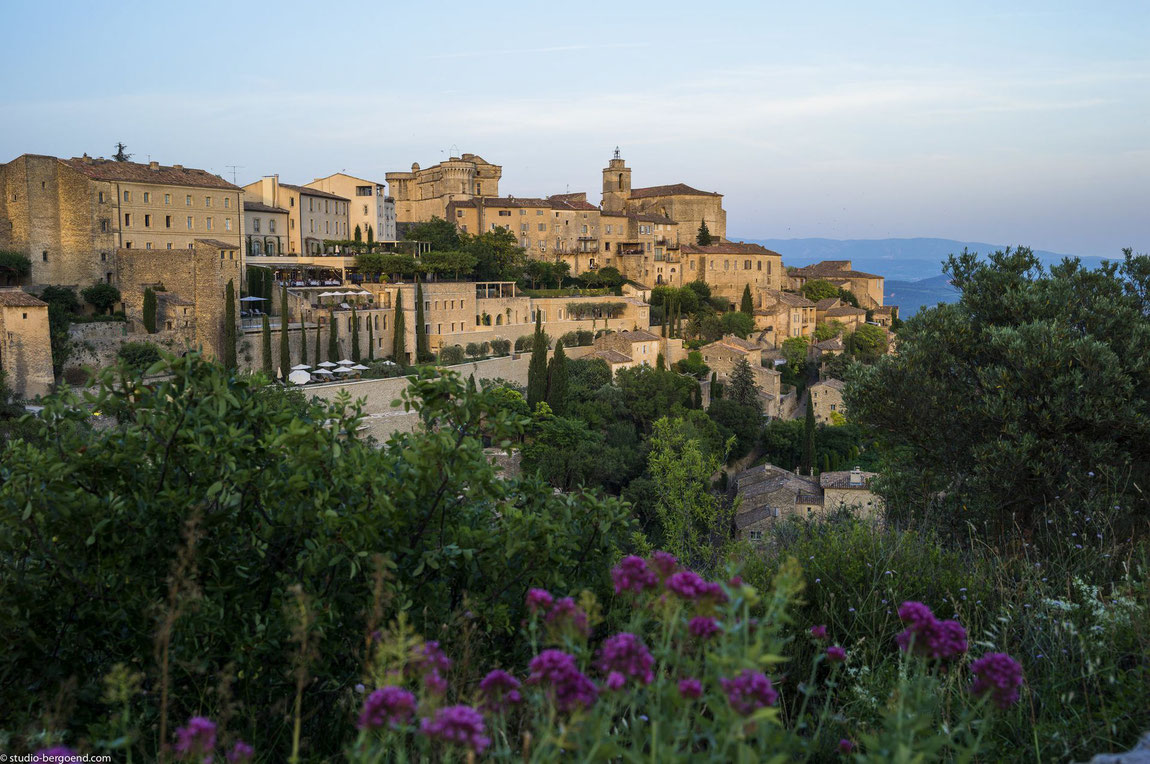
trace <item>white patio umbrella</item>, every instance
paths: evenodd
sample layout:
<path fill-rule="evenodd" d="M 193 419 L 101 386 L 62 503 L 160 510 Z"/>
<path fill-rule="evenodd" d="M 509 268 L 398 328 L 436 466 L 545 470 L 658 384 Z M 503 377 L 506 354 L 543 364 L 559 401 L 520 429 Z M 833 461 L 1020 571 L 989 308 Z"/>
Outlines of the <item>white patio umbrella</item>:
<path fill-rule="evenodd" d="M 332 372 L 325 369 L 321 369 L 314 372 L 312 376 L 335 376 Z"/>
<path fill-rule="evenodd" d="M 324 361 L 316 365 L 325 369 L 329 369 L 334 368 L 338 365 L 329 361 Z"/>
<path fill-rule="evenodd" d="M 355 363 L 354 361 L 347 359 L 343 359 L 338 362 L 341 365 L 349 366 Z"/>
<path fill-rule="evenodd" d="M 349 368 L 358 371 L 368 370 L 370 368 L 361 364 L 357 364 Z"/>
<path fill-rule="evenodd" d="M 301 371 L 310 370 L 312 367 L 306 364 L 300 364 L 292 367 L 291 368 L 292 371 Z"/>
<path fill-rule="evenodd" d="M 334 374 L 350 374 L 354 373 L 353 369 L 346 367 L 341 367 L 334 370 Z"/>
<path fill-rule="evenodd" d="M 328 292 L 323 292 L 318 295 L 320 298 L 327 297 L 339 296 L 340 293 L 327 291 Z"/>
<path fill-rule="evenodd" d="M 304 385 L 310 381 L 311 375 L 306 371 L 298 370 L 290 373 L 288 379 L 289 382 L 296 385 Z"/>
<path fill-rule="evenodd" d="M 242 302 L 247 302 L 264 301 L 267 299 L 265 298 L 251 296 L 241 297 L 240 300 Z"/>

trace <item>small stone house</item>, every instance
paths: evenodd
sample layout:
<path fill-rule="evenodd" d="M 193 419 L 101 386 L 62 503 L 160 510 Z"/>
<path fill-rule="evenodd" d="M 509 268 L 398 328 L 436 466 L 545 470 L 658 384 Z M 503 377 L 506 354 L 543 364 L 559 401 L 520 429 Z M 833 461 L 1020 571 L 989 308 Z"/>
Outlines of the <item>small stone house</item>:
<path fill-rule="evenodd" d="M 750 468 L 736 475 L 733 482 L 739 505 L 734 521 L 739 537 L 754 542 L 761 541 L 773 523 L 783 518 L 797 516 L 810 518 L 821 515 L 823 510 L 823 493 L 817 480 L 797 474 L 768 463 Z"/>
<path fill-rule="evenodd" d="M 826 513 L 841 508 L 850 508 L 866 518 L 882 511 L 883 504 L 881 498 L 872 492 L 870 486 L 872 481 L 878 473 L 861 471 L 857 466 L 849 471 L 824 472 L 818 477 L 823 494 L 823 502 Z"/>
<path fill-rule="evenodd" d="M 18 398 L 29 398 L 49 393 L 54 382 L 48 312 L 48 304 L 17 288 L 2 288 L 0 292 L 0 368 L 6 373 L 8 383 Z"/>
<path fill-rule="evenodd" d="M 719 381 L 728 382 L 736 364 L 741 359 L 746 359 L 755 378 L 755 383 L 759 390 L 763 411 L 766 416 L 779 417 L 782 396 L 781 373 L 774 368 L 762 366 L 762 347 L 756 343 L 744 340 L 734 335 L 726 335 L 721 339 L 699 348 L 705 362 L 712 370 Z"/>
<path fill-rule="evenodd" d="M 842 394 L 845 386 L 843 382 L 837 379 L 829 378 L 810 386 L 809 391 L 811 404 L 813 408 L 816 423 L 829 425 L 834 423 L 835 413 L 845 416 L 845 411 Z"/>

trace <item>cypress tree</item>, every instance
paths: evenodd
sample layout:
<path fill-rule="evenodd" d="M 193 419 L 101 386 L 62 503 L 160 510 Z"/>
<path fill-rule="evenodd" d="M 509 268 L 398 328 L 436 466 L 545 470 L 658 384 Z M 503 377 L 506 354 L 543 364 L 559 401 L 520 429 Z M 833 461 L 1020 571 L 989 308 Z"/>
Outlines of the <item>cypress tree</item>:
<path fill-rule="evenodd" d="M 394 321 L 393 355 L 395 362 L 402 367 L 406 367 L 406 340 L 405 317 L 402 304 L 402 291 L 397 290 L 396 295 Z"/>
<path fill-rule="evenodd" d="M 527 403 L 533 412 L 536 404 L 547 399 L 547 341 L 541 326 L 541 311 L 536 310 L 536 324 L 532 347 L 532 356 L 529 363 L 527 393 Z"/>
<path fill-rule="evenodd" d="M 237 335 L 235 295 L 235 288 L 233 280 L 228 281 L 225 292 L 225 302 L 223 363 L 226 369 L 233 370 L 237 368 Z"/>
<path fill-rule="evenodd" d="M 709 231 L 705 219 L 703 219 L 697 233 L 697 246 L 707 246 L 713 243 L 713 237 Z"/>
<path fill-rule="evenodd" d="M 339 359 L 338 328 L 337 321 L 334 315 L 334 309 L 329 312 L 328 360 L 333 363 L 337 363 Z"/>
<path fill-rule="evenodd" d="M 367 319 L 368 335 L 368 353 L 367 357 L 368 361 L 374 361 L 374 348 L 375 344 L 373 332 L 373 326 L 372 317 L 370 313 Z"/>
<path fill-rule="evenodd" d="M 287 289 L 286 285 L 281 288 L 280 317 L 280 375 L 286 383 L 291 368 L 290 347 L 288 331 Z"/>
<path fill-rule="evenodd" d="M 300 312 L 301 338 L 301 358 L 300 363 L 306 365 L 308 364 L 308 349 L 306 331 L 306 326 L 304 320 L 304 314 L 302 308 Z"/>
<path fill-rule="evenodd" d="M 270 323 L 268 315 L 265 312 L 262 316 L 261 331 L 262 368 L 265 374 L 270 378 L 274 379 Z"/>
<path fill-rule="evenodd" d="M 354 231 L 353 238 L 355 242 L 361 242 L 362 238 L 362 233 L 361 228 L 359 224 L 356 224 Z"/>
<path fill-rule="evenodd" d="M 830 472 L 832 468 L 830 456 L 828 453 L 824 452 L 822 456 L 822 465 L 821 472 Z"/>
<path fill-rule="evenodd" d="M 415 281 L 416 321 L 415 331 L 416 337 L 416 359 L 418 363 L 429 357 L 428 339 L 424 331 L 425 327 L 424 324 L 425 320 L 423 294 L 421 282 L 417 273 Z"/>
<path fill-rule="evenodd" d="M 665 371 L 665 361 L 664 354 L 661 352 L 657 354 L 656 369 L 659 371 Z"/>
<path fill-rule="evenodd" d="M 754 310 L 752 297 L 749 284 L 745 285 L 741 299 L 740 308 L 740 312 L 749 315 L 753 315 Z"/>
<path fill-rule="evenodd" d="M 149 334 L 156 333 L 157 298 L 155 293 L 151 288 L 147 288 L 144 293 L 142 311 L 143 315 L 142 318 L 145 329 Z"/>
<path fill-rule="evenodd" d="M 813 467 L 814 457 L 815 435 L 815 419 L 812 402 L 808 391 L 807 408 L 804 429 L 803 447 L 800 468 L 802 473 L 809 475 Z"/>
<path fill-rule="evenodd" d="M 322 354 L 322 349 L 320 333 L 320 321 L 318 315 L 317 316 L 314 343 L 314 352 L 315 362 L 317 366 L 321 362 Z"/>
<path fill-rule="evenodd" d="M 351 359 L 358 364 L 361 358 L 359 345 L 360 337 L 358 318 L 355 308 L 353 306 L 352 314 L 351 351 Z"/>
<path fill-rule="evenodd" d="M 568 386 L 568 375 L 567 360 L 563 348 L 562 340 L 558 340 L 548 368 L 548 383 L 546 399 L 553 412 L 557 415 L 562 415 L 564 411 Z"/>
<path fill-rule="evenodd" d="M 374 238 L 373 227 L 370 225 L 367 226 L 366 240 L 369 245 L 374 244 Z"/>

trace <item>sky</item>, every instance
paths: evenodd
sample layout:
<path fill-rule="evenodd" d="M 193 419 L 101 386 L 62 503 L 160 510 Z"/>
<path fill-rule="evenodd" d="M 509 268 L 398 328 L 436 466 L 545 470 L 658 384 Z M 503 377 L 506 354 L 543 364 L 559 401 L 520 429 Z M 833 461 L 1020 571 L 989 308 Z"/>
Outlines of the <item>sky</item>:
<path fill-rule="evenodd" d="M 4 2 L 5 41 L 0 58 L 0 162 L 25 153 L 110 156 L 119 140 L 140 160 L 201 167 L 243 184 L 270 173 L 295 184 L 341 171 L 383 182 L 385 173 L 470 152 L 502 166 L 501 195 L 534 196 L 580 190 L 599 202 L 602 169 L 618 145 L 637 187 L 679 182 L 725 194 L 729 238 L 875 238 L 923 236 L 1017 244 L 1072 254 L 1114 256 L 1125 246 L 1150 252 L 1150 2 L 724 2 L 370 2 Z"/>

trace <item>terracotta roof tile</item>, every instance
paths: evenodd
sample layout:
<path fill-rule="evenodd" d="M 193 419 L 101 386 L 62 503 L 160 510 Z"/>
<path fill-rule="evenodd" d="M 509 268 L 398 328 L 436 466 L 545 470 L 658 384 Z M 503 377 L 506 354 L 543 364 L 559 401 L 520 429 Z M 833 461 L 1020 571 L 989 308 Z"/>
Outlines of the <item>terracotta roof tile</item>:
<path fill-rule="evenodd" d="M 853 484 L 849 481 L 853 471 L 837 471 L 833 472 L 825 472 L 820 474 L 819 479 L 821 488 L 851 488 L 859 490 L 865 490 L 869 488 L 869 484 L 873 478 L 877 477 L 878 473 L 861 471 L 855 474 L 861 477 L 862 482 Z"/>
<path fill-rule="evenodd" d="M 0 290 L 0 306 L 11 307 L 47 307 L 48 303 L 42 301 L 18 288 L 4 288 Z"/>
<path fill-rule="evenodd" d="M 238 191 L 242 190 L 218 176 L 201 169 L 157 165 L 155 170 L 148 164 L 91 158 L 75 158 L 58 160 L 74 170 L 94 180 L 145 183 L 165 185 L 199 187 Z"/>
<path fill-rule="evenodd" d="M 328 192 L 313 188 L 280 182 L 279 187 L 287 189 L 305 195 L 341 201 L 350 202 L 347 198 Z"/>
<path fill-rule="evenodd" d="M 765 248 L 758 244 L 738 242 L 722 242 L 722 243 L 703 246 L 684 244 L 681 251 L 685 254 L 725 254 L 748 255 L 768 255 L 781 257 L 781 254 Z"/>
<path fill-rule="evenodd" d="M 713 192 L 708 192 L 699 190 L 682 183 L 673 184 L 631 189 L 630 198 L 635 199 L 647 198 L 663 196 L 680 195 L 711 196 L 721 197 L 723 195 Z"/>
<path fill-rule="evenodd" d="M 269 205 L 256 201 L 246 201 L 243 203 L 244 211 L 248 211 L 270 213 L 277 213 L 288 214 L 288 210 Z"/>
<path fill-rule="evenodd" d="M 626 363 L 632 361 L 631 357 L 625 355 L 615 350 L 599 350 L 589 354 L 589 357 L 602 359 L 610 363 Z"/>
<path fill-rule="evenodd" d="M 828 387 L 842 392 L 845 388 L 845 384 L 843 381 L 833 378 L 827 378 L 827 379 L 820 381 L 813 385 L 811 385 L 811 388 L 822 387 Z"/>
<path fill-rule="evenodd" d="M 865 316 L 866 310 L 848 305 L 843 305 L 826 310 L 826 315 L 832 318 L 837 317 L 856 316 L 861 315 Z"/>

